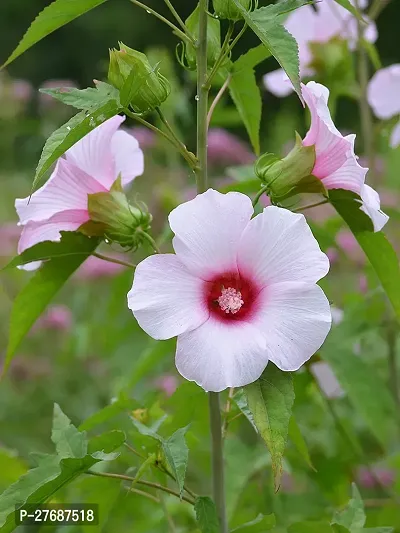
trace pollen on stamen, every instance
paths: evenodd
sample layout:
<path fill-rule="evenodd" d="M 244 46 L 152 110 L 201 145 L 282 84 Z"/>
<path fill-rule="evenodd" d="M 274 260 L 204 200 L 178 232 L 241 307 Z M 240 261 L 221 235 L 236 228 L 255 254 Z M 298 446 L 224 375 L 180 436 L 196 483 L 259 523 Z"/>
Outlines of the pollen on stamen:
<path fill-rule="evenodd" d="M 244 303 L 241 292 L 231 287 L 227 288 L 223 288 L 220 296 L 217 301 L 220 307 L 225 313 L 229 313 L 236 314 L 241 308 Z"/>

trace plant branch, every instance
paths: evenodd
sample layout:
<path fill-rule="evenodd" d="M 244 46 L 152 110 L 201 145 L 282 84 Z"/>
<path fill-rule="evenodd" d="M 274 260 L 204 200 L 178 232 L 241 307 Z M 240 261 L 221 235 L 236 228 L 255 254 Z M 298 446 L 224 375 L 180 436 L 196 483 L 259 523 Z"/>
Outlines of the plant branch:
<path fill-rule="evenodd" d="M 194 44 L 194 40 L 190 34 L 184 22 L 175 9 L 170 0 L 164 0 L 165 3 L 174 17 L 185 33 Z"/>
<path fill-rule="evenodd" d="M 259 190 L 254 198 L 252 203 L 253 207 L 254 208 L 257 204 L 263 194 L 268 192 L 270 185 L 271 184 L 263 186 L 260 190 Z"/>
<path fill-rule="evenodd" d="M 85 472 L 90 475 L 109 478 L 116 479 L 123 481 L 136 482 L 134 483 L 139 484 L 159 490 L 175 496 L 192 505 L 194 505 L 194 500 L 184 495 L 180 496 L 178 492 L 174 490 L 159 484 L 147 481 L 141 479 L 137 480 L 133 477 L 121 474 L 89 471 Z"/>
<path fill-rule="evenodd" d="M 114 258 L 106 256 L 103 255 L 96 252 L 93 252 L 91 255 L 99 259 L 112 263 L 117 264 L 134 269 L 135 269 L 137 265 Z"/>
<path fill-rule="evenodd" d="M 224 468 L 223 459 L 223 445 L 222 432 L 221 417 L 219 397 L 219 393 L 209 392 L 210 425 L 211 429 L 212 449 L 213 492 L 214 500 L 216 506 L 219 519 L 221 533 L 228 533 L 228 526 L 225 505 Z"/>
<path fill-rule="evenodd" d="M 229 74 L 224 83 L 217 94 L 210 107 L 207 117 L 207 128 L 209 128 L 212 116 L 214 111 L 216 107 L 223 95 L 226 90 L 227 89 L 232 78 L 232 74 Z"/>
<path fill-rule="evenodd" d="M 140 489 L 130 488 L 129 487 L 128 491 L 145 497 L 159 504 L 161 503 L 160 499 L 147 492 L 139 490 Z"/>
<path fill-rule="evenodd" d="M 376 20 L 381 13 L 387 6 L 390 2 L 390 0 L 375 0 L 372 5 L 368 13 L 368 15 L 369 19 L 373 21 Z"/>
<path fill-rule="evenodd" d="M 324 200 L 313 204 L 305 205 L 307 206 L 302 206 L 293 210 L 293 212 L 300 212 L 316 207 L 329 203 L 327 199 Z"/>
<path fill-rule="evenodd" d="M 212 81 L 218 70 L 229 53 L 229 44 L 234 28 L 234 22 L 230 21 L 228 29 L 218 57 L 215 62 L 208 77 L 205 82 L 206 88 L 210 89 Z"/>
<path fill-rule="evenodd" d="M 193 44 L 193 39 L 187 35 L 183 32 L 174 24 L 157 12 L 148 6 L 137 0 L 130 0 L 133 4 L 145 10 L 149 14 L 151 14 L 166 24 L 173 29 L 174 33 L 178 36 L 184 41 L 189 42 L 187 43 Z"/>
<path fill-rule="evenodd" d="M 181 153 L 187 153 L 192 159 L 192 168 L 196 163 L 194 154 L 188 152 L 187 148 L 184 143 L 180 140 L 175 132 L 167 120 L 163 113 L 159 107 L 158 108 L 157 106 L 156 111 L 161 121 L 165 126 L 170 134 L 172 139 L 175 141 L 177 146 L 178 146 Z"/>

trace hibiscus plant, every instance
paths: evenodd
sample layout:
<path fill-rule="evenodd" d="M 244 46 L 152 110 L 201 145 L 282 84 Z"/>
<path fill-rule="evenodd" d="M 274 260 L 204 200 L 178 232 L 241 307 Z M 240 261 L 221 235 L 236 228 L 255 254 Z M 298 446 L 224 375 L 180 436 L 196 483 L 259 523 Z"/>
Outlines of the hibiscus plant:
<path fill-rule="evenodd" d="M 388 221 L 375 187 L 371 106 L 376 116 L 384 120 L 400 114 L 400 66 L 396 65 L 377 71 L 368 84 L 369 61 L 375 57 L 376 19 L 384 3 L 346 0 L 282 0 L 261 7 L 256 0 L 198 0 L 185 21 L 173 6 L 173 0 L 158 1 L 160 11 L 137 0 L 130 0 L 135 8 L 169 26 L 177 40 L 176 61 L 192 88 L 197 111 L 195 143 L 184 142 L 168 103 L 176 89 L 159 62 L 123 42 L 110 51 L 107 77 L 88 88 L 58 87 L 42 89 L 45 94 L 77 110 L 77 114 L 51 134 L 44 145 L 31 188 L 15 205 L 21 230 L 17 256 L 5 267 L 31 271 L 26 285 L 14 300 L 2 379 L 22 341 L 53 298 L 79 267 L 93 257 L 129 269 L 133 283 L 126 298 L 118 296 L 118 306 L 129 307 L 129 328 L 140 327 L 150 338 L 150 352 L 164 351 L 165 341 L 172 339 L 177 372 L 188 382 L 171 397 L 173 407 L 191 405 L 191 412 L 175 419 L 166 408 L 136 405 L 132 386 L 76 428 L 55 404 L 52 437 L 57 453 L 39 457 L 36 465 L 7 488 L 0 497 L 0 533 L 13 531 L 18 525 L 18 509 L 57 501 L 57 493 L 79 477 L 109 483 L 147 503 L 164 525 L 162 531 L 215 533 L 242 532 L 336 533 L 389 532 L 392 526 L 365 529 L 364 503 L 355 484 L 347 507 L 339 500 L 305 522 L 279 523 L 268 504 L 253 505 L 251 493 L 239 503 L 244 508 L 235 515 L 231 488 L 231 470 L 244 471 L 245 485 L 259 469 L 267 473 L 259 478 L 257 491 L 269 493 L 272 501 L 292 466 L 284 457 L 288 439 L 313 476 L 318 476 L 302 433 L 302 410 L 294 411 L 295 395 L 292 373 L 318 384 L 332 369 L 356 408 L 362 402 L 360 392 L 354 392 L 345 372 L 353 360 L 351 333 L 331 325 L 344 320 L 318 283 L 330 272 L 329 238 L 307 216 L 319 207 L 337 212 L 335 220 L 349 228 L 368 259 L 392 324 L 400 317 L 400 274 L 397 256 L 382 230 Z M 135 187 L 146 166 L 141 143 L 125 125 L 133 121 L 160 137 L 167 154 L 178 154 L 188 189 L 196 183 L 196 193 L 170 206 L 168 218 L 158 229 L 159 215 L 146 206 L 153 201 Z M 241 178 L 209 182 L 209 129 L 215 113 L 229 94 L 247 131 L 255 155 L 240 168 Z M 260 136 L 262 100 L 254 69 L 267 60 L 280 66 L 263 77 L 266 88 L 281 98 L 295 91 L 297 105 L 311 123 L 307 132 L 292 132 L 293 145 L 285 155 L 266 150 Z M 106 0 L 55 0 L 40 13 L 4 65 L 10 63 L 43 38 Z M 336 101 L 343 95 L 360 101 L 362 143 L 356 141 L 355 127 L 343 136 L 334 123 Z M 242 464 L 228 461 L 229 434 L 235 432 L 254 442 L 254 454 Z M 393 415 L 400 402 L 396 386 L 392 394 L 382 386 L 386 410 Z M 259 43 L 239 56 L 236 46 L 246 31 Z M 205 463 L 191 465 L 189 452 L 201 440 Z M 204 444 L 209 435 L 197 432 L 197 417 L 209 416 L 210 448 Z M 337 338 L 343 335 L 349 340 L 351 352 L 336 350 Z M 376 437 L 380 444 L 395 446 L 391 431 Z M 331 395 L 322 390 L 320 399 L 329 416 Z M 171 498 L 188 509 L 182 516 L 164 498 Z M 372 432 L 381 412 L 379 408 L 366 420 Z M 391 146 L 399 144 L 399 124 L 391 131 Z M 108 431 L 88 438 L 86 433 L 106 424 Z M 356 146 L 362 146 L 369 162 L 359 162 Z M 339 72 L 349 59 L 360 68 Z M 355 448 L 359 446 L 341 423 L 340 427 Z M 363 302 L 349 312 L 363 315 Z M 124 417 L 124 423 L 113 425 L 115 416 Z M 231 422 L 243 418 L 243 428 Z M 125 529 L 135 531 L 135 524 L 127 523 Z M 83 503 L 91 501 L 83 490 Z"/>

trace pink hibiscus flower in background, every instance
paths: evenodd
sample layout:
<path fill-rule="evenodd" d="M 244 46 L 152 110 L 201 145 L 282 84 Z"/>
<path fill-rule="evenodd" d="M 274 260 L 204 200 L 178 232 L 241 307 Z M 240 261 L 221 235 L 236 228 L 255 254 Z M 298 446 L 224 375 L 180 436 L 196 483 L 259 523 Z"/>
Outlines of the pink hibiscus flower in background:
<path fill-rule="evenodd" d="M 136 139 L 127 133 L 118 129 L 126 117 L 115 116 L 96 128 L 67 151 L 64 158 L 59 159 L 49 180 L 29 198 L 15 200 L 15 206 L 23 229 L 18 246 L 18 254 L 38 243 L 45 241 L 59 241 L 61 237 L 60 231 L 75 231 L 83 224 L 89 221 L 88 204 L 88 194 L 108 191 L 120 174 L 124 186 L 143 173 L 143 154 Z"/>
<path fill-rule="evenodd" d="M 371 79 L 368 86 L 368 90 L 367 94 L 369 103 L 377 117 L 384 120 L 400 115 L 400 64 L 395 64 L 388 67 L 378 70 Z M 392 131 L 390 139 L 390 145 L 393 149 L 400 145 L 400 121 Z"/>
<path fill-rule="evenodd" d="M 332 0 L 322 0 L 315 4 L 315 9 L 310 5 L 304 6 L 292 12 L 288 17 L 284 25 L 289 32 L 294 36 L 298 44 L 301 77 L 311 77 L 315 72 L 311 65 L 313 57 L 310 43 L 326 43 L 336 37 L 348 41 L 349 49 L 354 49 L 357 38 L 357 21 L 352 14 Z M 282 68 L 269 73 L 264 76 L 264 85 L 274 96 L 285 97 L 292 92 L 293 88 Z M 377 31 L 376 26 L 373 22 L 369 22 L 364 34 L 365 39 L 373 44 L 377 38 Z M 368 2 L 364 0 L 359 2 L 362 9 L 367 7 Z"/>
<path fill-rule="evenodd" d="M 302 94 L 311 114 L 311 126 L 303 141 L 303 146 L 315 146 L 316 158 L 312 174 L 323 182 L 326 189 L 343 189 L 351 191 L 359 195 L 362 201 L 360 208 L 370 217 L 374 227 L 374 231 L 380 231 L 388 220 L 388 216 L 381 211 L 379 196 L 377 192 L 365 183 L 365 177 L 368 169 L 360 166 L 354 152 L 355 134 L 344 136 L 337 130 L 332 120 L 328 106 L 329 90 L 323 85 L 310 81 L 307 85 L 302 85 Z"/>
<path fill-rule="evenodd" d="M 217 165 L 245 165 L 254 162 L 255 157 L 249 148 L 249 146 L 238 137 L 221 128 L 212 128 L 209 130 L 208 143 L 208 157 L 210 164 Z"/>
<path fill-rule="evenodd" d="M 253 209 L 250 199 L 241 193 L 222 194 L 210 189 L 194 199 L 179 206 L 169 214 L 169 223 L 174 234 L 173 245 L 176 254 L 159 254 L 148 257 L 137 266 L 131 291 L 128 295 L 128 305 L 142 328 L 155 339 L 166 339 L 178 336 L 176 359 L 177 370 L 188 380 L 194 381 L 208 391 L 221 391 L 228 387 L 242 386 L 257 380 L 270 360 L 283 370 L 296 370 L 315 353 L 327 336 L 331 323 L 329 302 L 316 282 L 328 273 L 329 261 L 321 251 L 303 215 L 273 206 L 265 208 L 263 212 L 252 219 Z"/>

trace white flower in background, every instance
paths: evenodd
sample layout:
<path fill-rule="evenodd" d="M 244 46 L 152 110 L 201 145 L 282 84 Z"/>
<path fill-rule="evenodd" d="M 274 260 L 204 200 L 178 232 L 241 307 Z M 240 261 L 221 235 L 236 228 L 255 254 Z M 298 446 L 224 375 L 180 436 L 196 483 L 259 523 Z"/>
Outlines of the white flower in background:
<path fill-rule="evenodd" d="M 371 79 L 368 86 L 368 92 L 367 94 L 369 103 L 377 117 L 384 120 L 400 116 L 400 64 L 393 64 L 394 65 L 378 70 Z M 400 121 L 392 131 L 390 139 L 390 145 L 393 149 L 400 145 Z"/>
<path fill-rule="evenodd" d="M 292 12 L 288 17 L 284 25 L 289 32 L 294 36 L 299 46 L 300 77 L 309 77 L 315 73 L 311 65 L 313 57 L 310 43 L 326 43 L 336 37 L 347 41 L 350 50 L 354 50 L 357 39 L 357 20 L 351 13 L 342 7 L 334 0 L 322 0 L 315 4 L 315 9 L 310 5 L 304 6 Z M 292 92 L 293 88 L 282 68 L 269 73 L 264 76 L 264 84 L 267 90 L 279 97 L 285 97 Z M 373 44 L 377 38 L 377 32 L 376 25 L 370 21 L 364 32 L 364 38 Z M 362 0 L 359 2 L 361 10 L 367 7 L 368 1 Z"/>
<path fill-rule="evenodd" d="M 252 219 L 253 209 L 250 198 L 235 191 L 224 195 L 211 189 L 178 207 L 169 215 L 170 226 L 175 235 L 173 242 L 175 253 L 150 256 L 140 263 L 136 270 L 132 288 L 128 295 L 128 305 L 142 328 L 155 339 L 166 339 L 178 336 L 176 363 L 179 372 L 186 378 L 197 383 L 208 391 L 220 391 L 228 387 L 237 387 L 251 383 L 259 377 L 270 360 L 285 371 L 296 370 L 315 353 L 325 340 L 331 325 L 331 315 L 328 301 L 320 287 L 316 284 L 329 270 L 329 259 L 321 251 L 303 215 L 273 206 L 265 208 L 263 212 Z"/>

